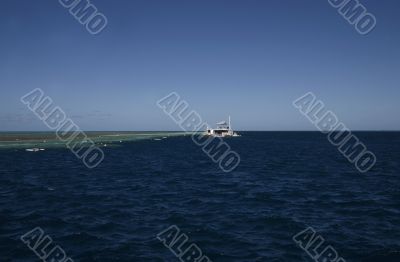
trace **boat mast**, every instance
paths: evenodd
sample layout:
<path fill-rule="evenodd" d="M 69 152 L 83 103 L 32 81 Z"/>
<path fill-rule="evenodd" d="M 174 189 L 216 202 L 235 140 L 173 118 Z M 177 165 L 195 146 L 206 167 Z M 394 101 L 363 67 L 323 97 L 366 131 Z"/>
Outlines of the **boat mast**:
<path fill-rule="evenodd" d="M 231 125 L 230 115 L 228 118 L 229 128 L 229 130 L 232 130 Z"/>

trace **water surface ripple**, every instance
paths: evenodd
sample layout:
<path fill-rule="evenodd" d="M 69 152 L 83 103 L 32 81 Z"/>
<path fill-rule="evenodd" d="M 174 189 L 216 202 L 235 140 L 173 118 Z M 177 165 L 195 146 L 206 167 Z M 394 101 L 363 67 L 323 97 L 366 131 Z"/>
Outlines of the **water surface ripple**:
<path fill-rule="evenodd" d="M 232 173 L 224 173 L 188 137 L 171 137 L 161 140 L 142 140 L 122 143 L 117 147 L 104 148 L 106 158 L 100 166 L 92 170 L 86 168 L 81 161 L 65 148 L 52 148 L 36 153 L 10 148 L 0 150 L 0 261 L 40 261 L 18 238 L 38 225 L 76 261 L 180 261 L 156 239 L 156 235 L 165 228 L 175 224 L 214 261 L 312 261 L 292 240 L 293 235 L 311 225 L 347 261 L 400 261 L 400 132 L 361 132 L 356 134 L 377 157 L 378 163 L 369 173 L 361 174 L 327 141 L 326 136 L 316 132 L 243 132 L 242 137 L 227 139 L 228 144 L 241 155 L 241 165 Z"/>

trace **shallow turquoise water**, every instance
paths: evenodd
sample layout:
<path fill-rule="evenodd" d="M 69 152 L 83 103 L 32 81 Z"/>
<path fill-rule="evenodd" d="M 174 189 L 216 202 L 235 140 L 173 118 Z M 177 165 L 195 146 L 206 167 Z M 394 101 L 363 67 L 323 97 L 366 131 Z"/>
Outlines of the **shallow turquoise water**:
<path fill-rule="evenodd" d="M 0 132 L 0 149 L 5 148 L 27 148 L 38 147 L 43 148 L 66 147 L 66 143 L 57 138 L 56 134 L 53 132 Z M 88 138 L 102 147 L 105 143 L 109 146 L 116 146 L 123 142 L 141 140 L 160 138 L 167 137 L 188 135 L 187 133 L 179 132 L 85 132 Z"/>

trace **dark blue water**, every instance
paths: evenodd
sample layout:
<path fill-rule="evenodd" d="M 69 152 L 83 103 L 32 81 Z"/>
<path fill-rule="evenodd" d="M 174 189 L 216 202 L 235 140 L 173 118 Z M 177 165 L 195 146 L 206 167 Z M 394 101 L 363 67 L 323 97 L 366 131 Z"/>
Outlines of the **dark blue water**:
<path fill-rule="evenodd" d="M 76 261 L 180 261 L 155 236 L 170 225 L 177 225 L 213 261 L 313 261 L 291 240 L 294 235 L 310 225 L 347 261 L 400 261 L 400 133 L 390 132 L 355 133 L 377 157 L 378 162 L 370 172 L 361 174 L 329 143 L 324 135 L 316 132 L 244 132 L 242 137 L 226 140 L 241 157 L 241 165 L 232 173 L 224 173 L 188 137 L 178 137 L 157 141 L 151 140 L 126 143 L 119 147 L 105 148 L 106 158 L 100 166 L 93 170 L 88 169 L 67 149 L 49 149 L 43 152 L 33 153 L 12 149 L 0 150 L 0 261 L 40 261 L 18 237 L 39 226 Z"/>

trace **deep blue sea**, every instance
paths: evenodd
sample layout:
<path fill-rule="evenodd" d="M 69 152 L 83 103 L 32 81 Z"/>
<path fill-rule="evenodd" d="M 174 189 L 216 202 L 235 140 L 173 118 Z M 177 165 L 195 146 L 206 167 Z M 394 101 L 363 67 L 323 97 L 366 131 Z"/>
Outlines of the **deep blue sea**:
<path fill-rule="evenodd" d="M 93 170 L 89 169 L 66 148 L 51 148 L 41 152 L 26 152 L 22 149 L 0 149 L 0 261 L 42 261 L 19 238 L 34 227 L 39 227 L 75 261 L 180 261 L 177 257 L 156 238 L 158 233 L 172 225 L 176 225 L 213 261 L 314 261 L 291 238 L 308 227 L 312 228 L 347 261 L 400 261 L 400 132 L 356 132 L 357 137 L 376 155 L 378 161 L 371 171 L 361 174 L 320 132 L 242 132 L 240 137 L 225 140 L 241 157 L 241 164 L 232 173 L 225 173 L 188 137 L 172 137 L 161 140 L 145 140 L 122 143 L 118 146 L 104 148 L 105 158 L 102 164 Z"/>

